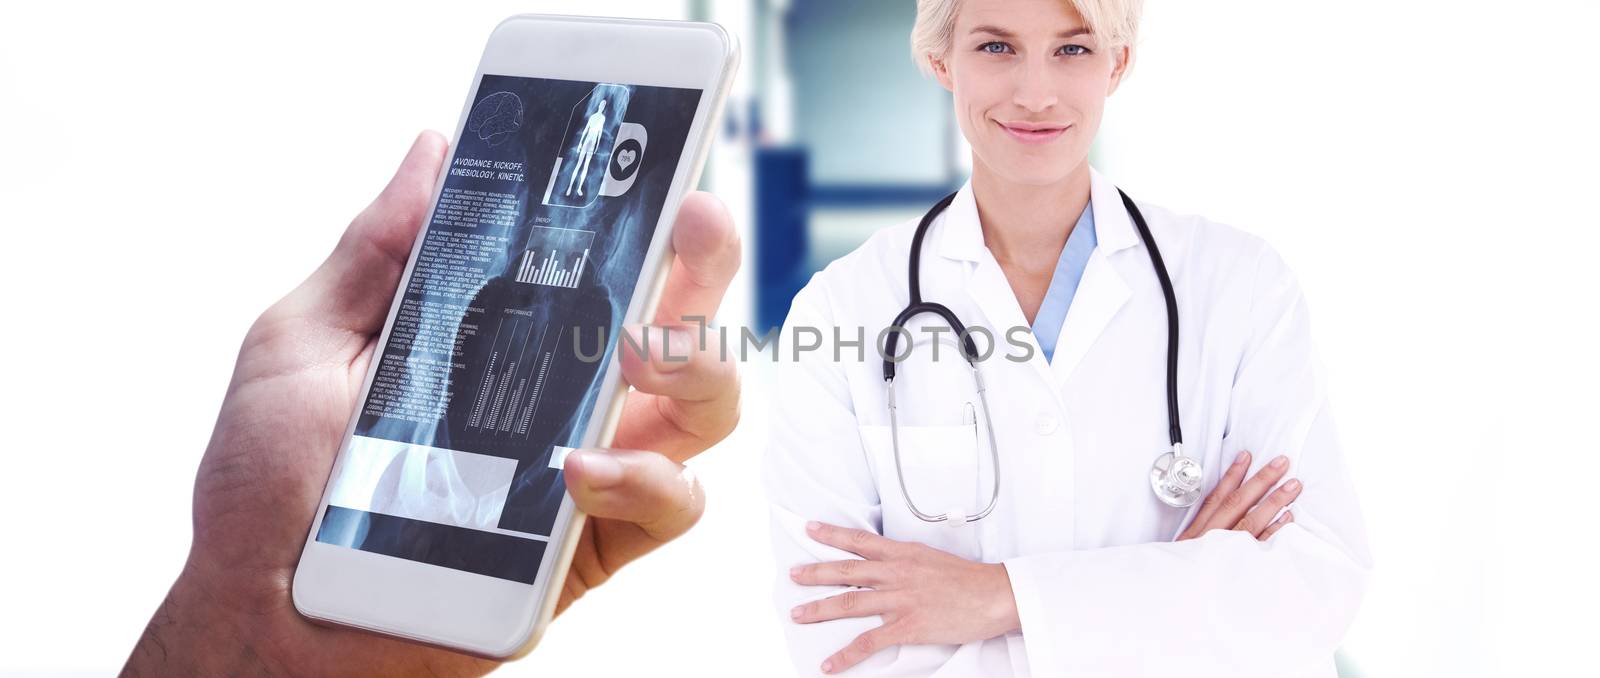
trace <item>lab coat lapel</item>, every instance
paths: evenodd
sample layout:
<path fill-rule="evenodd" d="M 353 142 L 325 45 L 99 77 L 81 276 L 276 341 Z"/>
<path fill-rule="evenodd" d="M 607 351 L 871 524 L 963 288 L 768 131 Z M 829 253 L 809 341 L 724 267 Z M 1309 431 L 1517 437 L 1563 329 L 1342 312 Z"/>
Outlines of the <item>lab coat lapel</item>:
<path fill-rule="evenodd" d="M 1000 357 L 1013 350 L 1012 343 L 1018 340 L 1025 340 L 1032 348 L 1032 357 L 1028 365 L 1047 383 L 1052 383 L 1048 365 L 1032 331 L 1020 332 L 1013 336 L 1008 334 L 1012 328 L 1029 326 L 1012 289 L 997 261 L 986 250 L 972 277 L 968 290 L 971 297 L 989 321 L 989 325 L 995 333 L 996 353 L 991 359 Z"/>
<path fill-rule="evenodd" d="M 941 219 L 939 253 L 947 258 L 977 263 L 976 268 L 967 280 L 966 292 L 988 322 L 987 327 L 994 332 L 994 352 L 990 357 L 990 363 L 1013 351 L 1011 341 L 1024 340 L 1032 347 L 1033 359 L 1029 361 L 1031 368 L 1047 383 L 1052 383 L 1049 367 L 1032 333 L 1027 331 L 1011 338 L 1007 333 L 1014 327 L 1029 327 L 1026 319 L 1003 271 L 984 243 L 975 200 L 970 181 L 960 191 Z"/>
<path fill-rule="evenodd" d="M 1050 365 L 1058 383 L 1065 384 L 1074 370 L 1117 313 L 1131 296 L 1131 290 L 1112 264 L 1107 254 L 1097 248 L 1091 255 L 1061 331 Z"/>
<path fill-rule="evenodd" d="M 1064 323 L 1050 366 L 1057 384 L 1066 384 L 1075 369 L 1131 296 L 1132 291 L 1115 264 L 1120 252 L 1140 243 L 1126 209 L 1115 186 L 1091 169 L 1091 199 L 1095 216 L 1095 226 L 1098 243 L 1090 257 Z"/>
<path fill-rule="evenodd" d="M 1046 361 L 1031 331 L 1016 338 L 1026 340 L 1035 354 L 1029 365 L 1048 383 L 1062 386 L 1133 293 L 1114 263 L 1120 253 L 1141 243 L 1115 185 L 1091 168 L 1091 198 L 1094 208 L 1098 245 L 1092 253 L 1062 329 L 1052 361 Z M 939 253 L 946 258 L 977 262 L 966 290 L 996 334 L 996 351 L 1004 351 L 1009 344 L 1006 333 L 1013 327 L 1029 327 L 1025 317 L 1000 266 L 984 243 L 975 200 L 970 182 L 962 188 L 941 219 Z"/>

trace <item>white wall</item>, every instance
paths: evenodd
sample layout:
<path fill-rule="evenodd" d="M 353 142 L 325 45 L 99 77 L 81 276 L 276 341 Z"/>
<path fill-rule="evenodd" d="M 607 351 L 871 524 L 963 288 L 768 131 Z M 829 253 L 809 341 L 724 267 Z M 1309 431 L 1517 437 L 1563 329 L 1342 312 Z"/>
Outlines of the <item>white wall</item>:
<path fill-rule="evenodd" d="M 1542 675 L 1586 665 L 1596 590 L 1587 485 L 1594 486 L 1596 395 L 1595 267 L 1596 101 L 1589 31 L 1600 17 L 1592 2 L 1392 0 L 1310 2 L 1148 2 L 1143 62 L 1113 103 L 1100 151 L 1103 169 L 1140 198 L 1222 219 L 1268 237 L 1297 269 L 1309 294 L 1345 440 L 1367 510 L 1379 573 L 1346 649 L 1372 675 Z M 255 315 L 309 272 L 385 180 L 418 128 L 452 129 L 484 36 L 500 17 L 525 10 L 677 16 L 682 2 L 546 2 L 305 4 L 237 8 L 217 2 L 139 10 L 119 4 L 33 3 L 0 11 L 0 309 L 0 411 L 11 435 L 0 480 L 0 671 L 114 671 L 181 563 L 188 542 L 190 485 L 243 333 Z M 746 373 L 745 427 L 696 465 L 712 496 L 706 520 L 684 540 L 629 568 L 561 619 L 536 655 L 505 670 L 508 675 L 771 675 L 787 665 L 768 604 L 765 512 L 756 480 L 766 379 L 756 364 Z M 718 151 L 717 188 L 741 215 L 749 204 L 738 147 Z M 724 322 L 747 318 L 747 293 L 732 296 Z M 738 14 L 738 2 L 719 0 L 718 11 Z"/>

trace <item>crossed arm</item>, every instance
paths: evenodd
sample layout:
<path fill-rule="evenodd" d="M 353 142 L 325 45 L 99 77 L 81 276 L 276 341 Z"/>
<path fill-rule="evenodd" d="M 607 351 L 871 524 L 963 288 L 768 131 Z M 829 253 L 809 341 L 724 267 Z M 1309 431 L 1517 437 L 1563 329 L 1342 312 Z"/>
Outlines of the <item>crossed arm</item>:
<path fill-rule="evenodd" d="M 795 623 L 814 624 L 838 619 L 877 616 L 882 618 L 882 625 L 860 634 L 821 663 L 823 673 L 835 673 L 850 668 L 885 647 L 914 644 L 963 644 L 997 637 L 1022 627 L 1009 577 L 1003 564 L 973 562 L 922 544 L 892 540 L 864 529 L 846 528 L 813 521 L 805 526 L 808 538 L 855 555 L 860 558 L 798 565 L 788 573 L 795 583 L 805 586 L 851 587 L 842 593 L 794 606 L 789 613 Z M 1252 454 L 1241 451 L 1177 541 L 1195 539 L 1213 530 L 1235 530 L 1265 541 L 1293 520 L 1292 511 L 1279 512 L 1293 502 L 1303 488 L 1297 479 L 1272 489 L 1288 473 L 1289 459 L 1282 455 L 1245 480 Z"/>
<path fill-rule="evenodd" d="M 802 673 L 842 671 L 931 674 L 970 644 L 1020 629 L 1033 675 L 1122 674 L 1164 671 L 1283 676 L 1328 664 L 1361 599 L 1370 562 L 1360 510 L 1342 460 L 1310 335 L 1305 302 L 1293 277 L 1274 252 L 1263 246 L 1257 258 L 1248 340 L 1229 395 L 1226 443 L 1233 449 L 1266 450 L 1283 455 L 1282 465 L 1263 464 L 1255 474 L 1248 453 L 1229 469 L 1177 541 L 1026 555 L 995 563 L 976 563 L 921 545 L 879 537 L 883 510 L 869 473 L 840 471 L 862 457 L 848 386 L 839 370 L 820 362 L 785 364 L 779 372 L 780 398 L 804 402 L 805 423 L 775 416 L 768 462 L 775 546 L 781 568 L 776 595 L 797 667 Z M 790 322 L 830 326 L 828 299 L 810 287 L 795 299 Z M 1179 597 L 1153 582 L 1189 582 L 1191 596 Z M 1145 652 L 1135 638 L 1167 638 L 1163 652 Z M 1284 623 L 1281 610 L 1299 610 L 1294 623 Z M 1280 484 L 1293 464 L 1296 478 Z"/>

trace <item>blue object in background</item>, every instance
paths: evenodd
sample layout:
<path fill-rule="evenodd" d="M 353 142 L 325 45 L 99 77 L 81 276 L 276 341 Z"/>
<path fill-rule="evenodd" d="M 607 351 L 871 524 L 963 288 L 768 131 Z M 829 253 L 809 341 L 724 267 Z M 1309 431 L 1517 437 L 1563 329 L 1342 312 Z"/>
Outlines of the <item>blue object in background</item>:
<path fill-rule="evenodd" d="M 782 326 L 794 294 L 806 284 L 816 267 L 851 249 L 896 211 L 918 214 L 961 184 L 965 172 L 958 161 L 958 134 L 949 93 L 919 72 L 904 44 L 915 15 L 915 3 L 853 0 L 806 0 L 802 2 L 754 1 L 757 29 L 782 35 L 751 41 L 756 95 L 746 127 L 753 140 L 756 302 L 754 331 Z M 815 231 L 820 220 L 836 226 L 860 223 L 860 229 L 834 230 L 821 242 Z M 784 124 L 767 125 L 768 116 Z"/>
<path fill-rule="evenodd" d="M 792 147 L 764 147 L 755 149 L 754 197 L 756 222 L 755 239 L 757 258 L 755 270 L 757 329 L 779 327 L 787 316 L 793 296 L 804 286 L 812 273 L 805 264 L 808 248 L 808 164 L 805 150 Z"/>

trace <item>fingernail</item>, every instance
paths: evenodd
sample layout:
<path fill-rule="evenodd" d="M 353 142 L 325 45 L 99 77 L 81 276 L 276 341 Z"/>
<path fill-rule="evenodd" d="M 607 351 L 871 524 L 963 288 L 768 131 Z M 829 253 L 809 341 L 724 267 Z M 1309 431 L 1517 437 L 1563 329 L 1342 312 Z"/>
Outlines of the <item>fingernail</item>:
<path fill-rule="evenodd" d="M 798 606 L 791 608 L 791 618 L 797 620 L 801 617 L 802 613 L 802 608 Z"/>
<path fill-rule="evenodd" d="M 822 667 L 822 671 L 826 673 L 831 673 L 833 670 L 833 664 L 831 660 L 823 661 Z"/>
<path fill-rule="evenodd" d="M 1301 488 L 1301 482 L 1297 479 L 1292 479 L 1284 485 L 1287 492 L 1294 493 L 1298 492 Z"/>
<path fill-rule="evenodd" d="M 789 574 L 792 579 L 796 579 L 800 576 L 801 568 L 797 566 L 790 569 Z"/>
<path fill-rule="evenodd" d="M 1270 464 L 1271 467 L 1275 469 L 1284 469 L 1288 464 L 1288 457 L 1280 455 L 1273 460 Z"/>
<path fill-rule="evenodd" d="M 821 523 L 817 521 L 809 521 L 806 525 L 806 530 L 809 532 L 818 532 L 821 528 Z"/>
<path fill-rule="evenodd" d="M 569 469 L 576 463 L 581 480 L 589 489 L 602 489 L 616 485 L 622 480 L 623 470 L 621 462 L 608 453 L 596 450 L 580 449 L 569 453 L 564 466 Z"/>
<path fill-rule="evenodd" d="M 1248 462 L 1250 458 L 1250 453 L 1247 451 L 1241 451 L 1236 457 L 1235 461 L 1233 463 L 1235 466 L 1244 464 Z"/>

